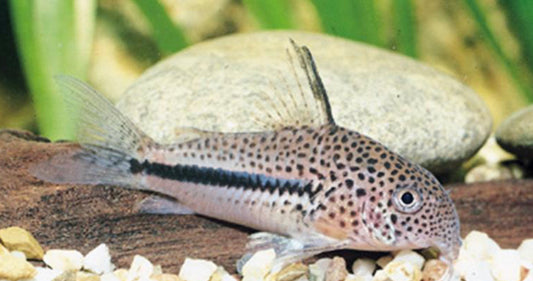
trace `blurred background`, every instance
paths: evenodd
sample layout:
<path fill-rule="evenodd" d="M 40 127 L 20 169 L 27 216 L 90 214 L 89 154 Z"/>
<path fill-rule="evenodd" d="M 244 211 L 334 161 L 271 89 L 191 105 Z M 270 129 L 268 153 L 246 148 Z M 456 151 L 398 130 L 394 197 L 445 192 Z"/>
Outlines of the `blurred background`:
<path fill-rule="evenodd" d="M 496 126 L 509 114 L 533 102 L 533 0 L 443 0 L 433 1 L 411 0 L 267 0 L 11 0 L 0 2 L 0 128 L 14 128 L 30 130 L 53 140 L 71 138 L 72 130 L 52 79 L 56 73 L 70 74 L 86 80 L 114 101 L 147 68 L 169 55 L 198 42 L 233 33 L 249 32 L 266 29 L 294 29 L 327 33 L 370 44 L 420 60 L 453 76 L 474 89 L 489 106 Z"/>

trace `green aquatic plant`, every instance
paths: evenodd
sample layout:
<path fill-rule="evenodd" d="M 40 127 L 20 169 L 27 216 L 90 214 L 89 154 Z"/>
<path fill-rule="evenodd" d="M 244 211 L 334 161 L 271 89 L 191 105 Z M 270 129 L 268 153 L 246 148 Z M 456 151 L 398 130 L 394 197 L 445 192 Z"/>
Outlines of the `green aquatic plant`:
<path fill-rule="evenodd" d="M 359 0 L 361 1 L 345 0 L 332 1 L 326 0 L 310 0 L 315 6 L 320 18 L 324 31 L 331 34 L 350 39 L 369 43 L 378 46 L 384 46 L 384 41 L 382 35 L 382 26 L 380 14 L 377 12 L 374 0 Z"/>
<path fill-rule="evenodd" d="M 507 15 L 507 21 L 518 39 L 521 46 L 521 55 L 524 59 L 523 61 L 529 69 L 530 72 L 533 73 L 533 27 L 533 5 L 533 1 L 527 0 L 501 0 L 500 3 Z M 531 82 L 532 77 L 529 77 Z"/>
<path fill-rule="evenodd" d="M 74 128 L 71 120 L 75 119 L 75 110 L 67 111 L 53 77 L 59 74 L 68 74 L 81 79 L 85 79 L 90 56 L 97 4 L 95 0 L 80 1 L 68 0 L 10 0 L 10 7 L 17 43 L 18 54 L 21 59 L 27 84 L 30 90 L 36 114 L 36 119 L 40 134 L 51 139 L 71 139 L 74 134 Z M 187 46 L 188 44 L 180 28 L 174 25 L 159 1 L 135 1 L 137 5 L 146 18 L 152 28 L 152 36 L 163 56 L 175 52 Z"/>
<path fill-rule="evenodd" d="M 162 4 L 157 0 L 146 1 L 144 0 L 132 0 L 134 2 L 143 14 L 149 23 L 151 30 L 152 36 L 163 55 L 168 55 L 176 52 L 188 46 L 189 44 L 182 30 L 176 25 L 172 21 Z"/>
<path fill-rule="evenodd" d="M 291 20 L 291 12 L 290 8 L 289 1 L 283 0 L 270 0 L 266 1 L 262 0 L 243 0 L 243 4 L 247 9 L 257 20 L 261 28 L 268 29 L 286 29 L 293 28 L 294 26 Z"/>
<path fill-rule="evenodd" d="M 504 51 L 500 42 L 492 30 L 482 6 L 477 0 L 464 0 L 474 19 L 485 42 L 490 46 L 500 61 L 507 71 L 517 87 L 518 87 L 524 97 L 529 103 L 533 103 L 533 89 L 518 64 L 511 59 Z M 519 14 L 526 13 L 531 14 L 531 10 L 526 10 L 522 12 L 514 11 L 515 15 L 510 15 L 509 18 L 513 18 Z M 527 38 L 527 34 L 524 38 L 518 37 L 519 41 L 533 41 L 533 38 Z M 523 16 L 522 14 L 521 18 L 528 18 L 528 20 L 533 22 L 533 18 L 531 15 Z M 525 3 L 522 8 L 527 8 Z M 530 28 L 530 26 L 526 26 L 523 28 Z M 524 3 L 528 1 L 520 1 Z"/>
<path fill-rule="evenodd" d="M 393 13 L 392 15 L 393 25 L 390 27 L 393 31 L 393 38 L 395 49 L 399 52 L 412 57 L 418 57 L 417 45 L 416 26 L 417 26 L 415 14 L 415 8 L 411 0 L 396 0 L 392 2 Z"/>
<path fill-rule="evenodd" d="M 66 109 L 53 78 L 56 74 L 69 74 L 83 79 L 85 77 L 91 48 L 96 1 L 92 0 L 83 1 L 63 0 L 10 0 L 10 6 L 19 55 L 21 59 L 26 81 L 30 90 L 34 105 L 40 134 L 53 139 L 60 139 L 71 138 L 73 134 L 72 116 L 67 115 Z"/>
<path fill-rule="evenodd" d="M 326 33 L 382 47 L 388 47 L 412 57 L 417 57 L 416 30 L 416 19 L 414 13 L 415 8 L 411 0 L 400 0 L 394 1 L 390 4 L 392 21 L 391 25 L 385 25 L 383 21 L 385 15 L 375 6 L 381 4 L 372 0 L 362 0 L 358 1 L 348 0 L 329 1 L 325 0 L 309 0 L 315 7 L 323 29 Z M 277 0 L 270 1 L 252 0 L 244 0 L 243 3 L 247 9 L 255 18 L 263 29 L 286 29 L 296 27 L 291 20 L 293 12 L 290 5 L 293 1 Z M 386 30 L 391 34 L 390 38 L 385 38 Z"/>

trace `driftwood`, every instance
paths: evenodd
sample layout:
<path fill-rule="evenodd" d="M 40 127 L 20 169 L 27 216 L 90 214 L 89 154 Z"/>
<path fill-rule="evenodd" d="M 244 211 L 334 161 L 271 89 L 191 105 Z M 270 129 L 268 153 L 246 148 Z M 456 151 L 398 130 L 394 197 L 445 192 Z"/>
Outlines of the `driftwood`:
<path fill-rule="evenodd" d="M 53 143 L 27 132 L 4 130 L 0 132 L 0 227 L 19 226 L 29 230 L 45 248 L 77 249 L 84 253 L 104 242 L 111 248 L 114 264 L 126 268 L 135 254 L 143 255 L 156 264 L 161 264 L 166 271 L 177 273 L 185 257 L 205 258 L 232 270 L 237 259 L 243 254 L 247 236 L 252 230 L 238 226 L 193 215 L 178 216 L 149 215 L 136 213 L 133 206 L 149 194 L 142 192 L 102 186 L 88 186 L 56 185 L 43 182 L 33 177 L 28 171 L 28 167 L 57 153 L 76 148 L 76 143 Z M 473 229 L 486 232 L 503 247 L 517 247 L 523 239 L 533 237 L 533 180 L 522 180 L 450 186 L 461 219 L 463 236 Z"/>

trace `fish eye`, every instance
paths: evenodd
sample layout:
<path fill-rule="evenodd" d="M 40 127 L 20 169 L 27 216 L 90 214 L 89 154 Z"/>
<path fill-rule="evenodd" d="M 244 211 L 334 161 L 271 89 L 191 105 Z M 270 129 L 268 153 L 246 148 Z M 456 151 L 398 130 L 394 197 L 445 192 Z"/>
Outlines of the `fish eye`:
<path fill-rule="evenodd" d="M 414 198 L 413 194 L 409 191 L 407 191 L 402 194 L 400 199 L 403 204 L 407 206 L 409 206 L 414 202 Z"/>
<path fill-rule="evenodd" d="M 422 204 L 422 197 L 419 191 L 413 188 L 407 187 L 399 189 L 393 194 L 393 202 L 396 208 L 397 209 L 402 212 L 409 213 L 416 212 L 421 208 Z"/>

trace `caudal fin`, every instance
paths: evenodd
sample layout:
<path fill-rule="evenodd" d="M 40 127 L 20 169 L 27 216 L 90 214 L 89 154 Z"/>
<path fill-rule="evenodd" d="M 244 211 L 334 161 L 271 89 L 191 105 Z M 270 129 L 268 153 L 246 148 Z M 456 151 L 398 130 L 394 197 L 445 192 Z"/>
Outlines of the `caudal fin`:
<path fill-rule="evenodd" d="M 76 119 L 76 138 L 81 146 L 80 150 L 54 156 L 50 160 L 37 164 L 32 170 L 33 174 L 40 179 L 57 183 L 115 184 L 120 185 L 132 185 L 132 177 L 130 171 L 130 160 L 142 158 L 142 148 L 153 141 L 141 131 L 126 117 L 115 108 L 113 104 L 88 85 L 78 79 L 68 76 L 56 76 L 56 81 L 64 98 L 66 104 Z"/>

